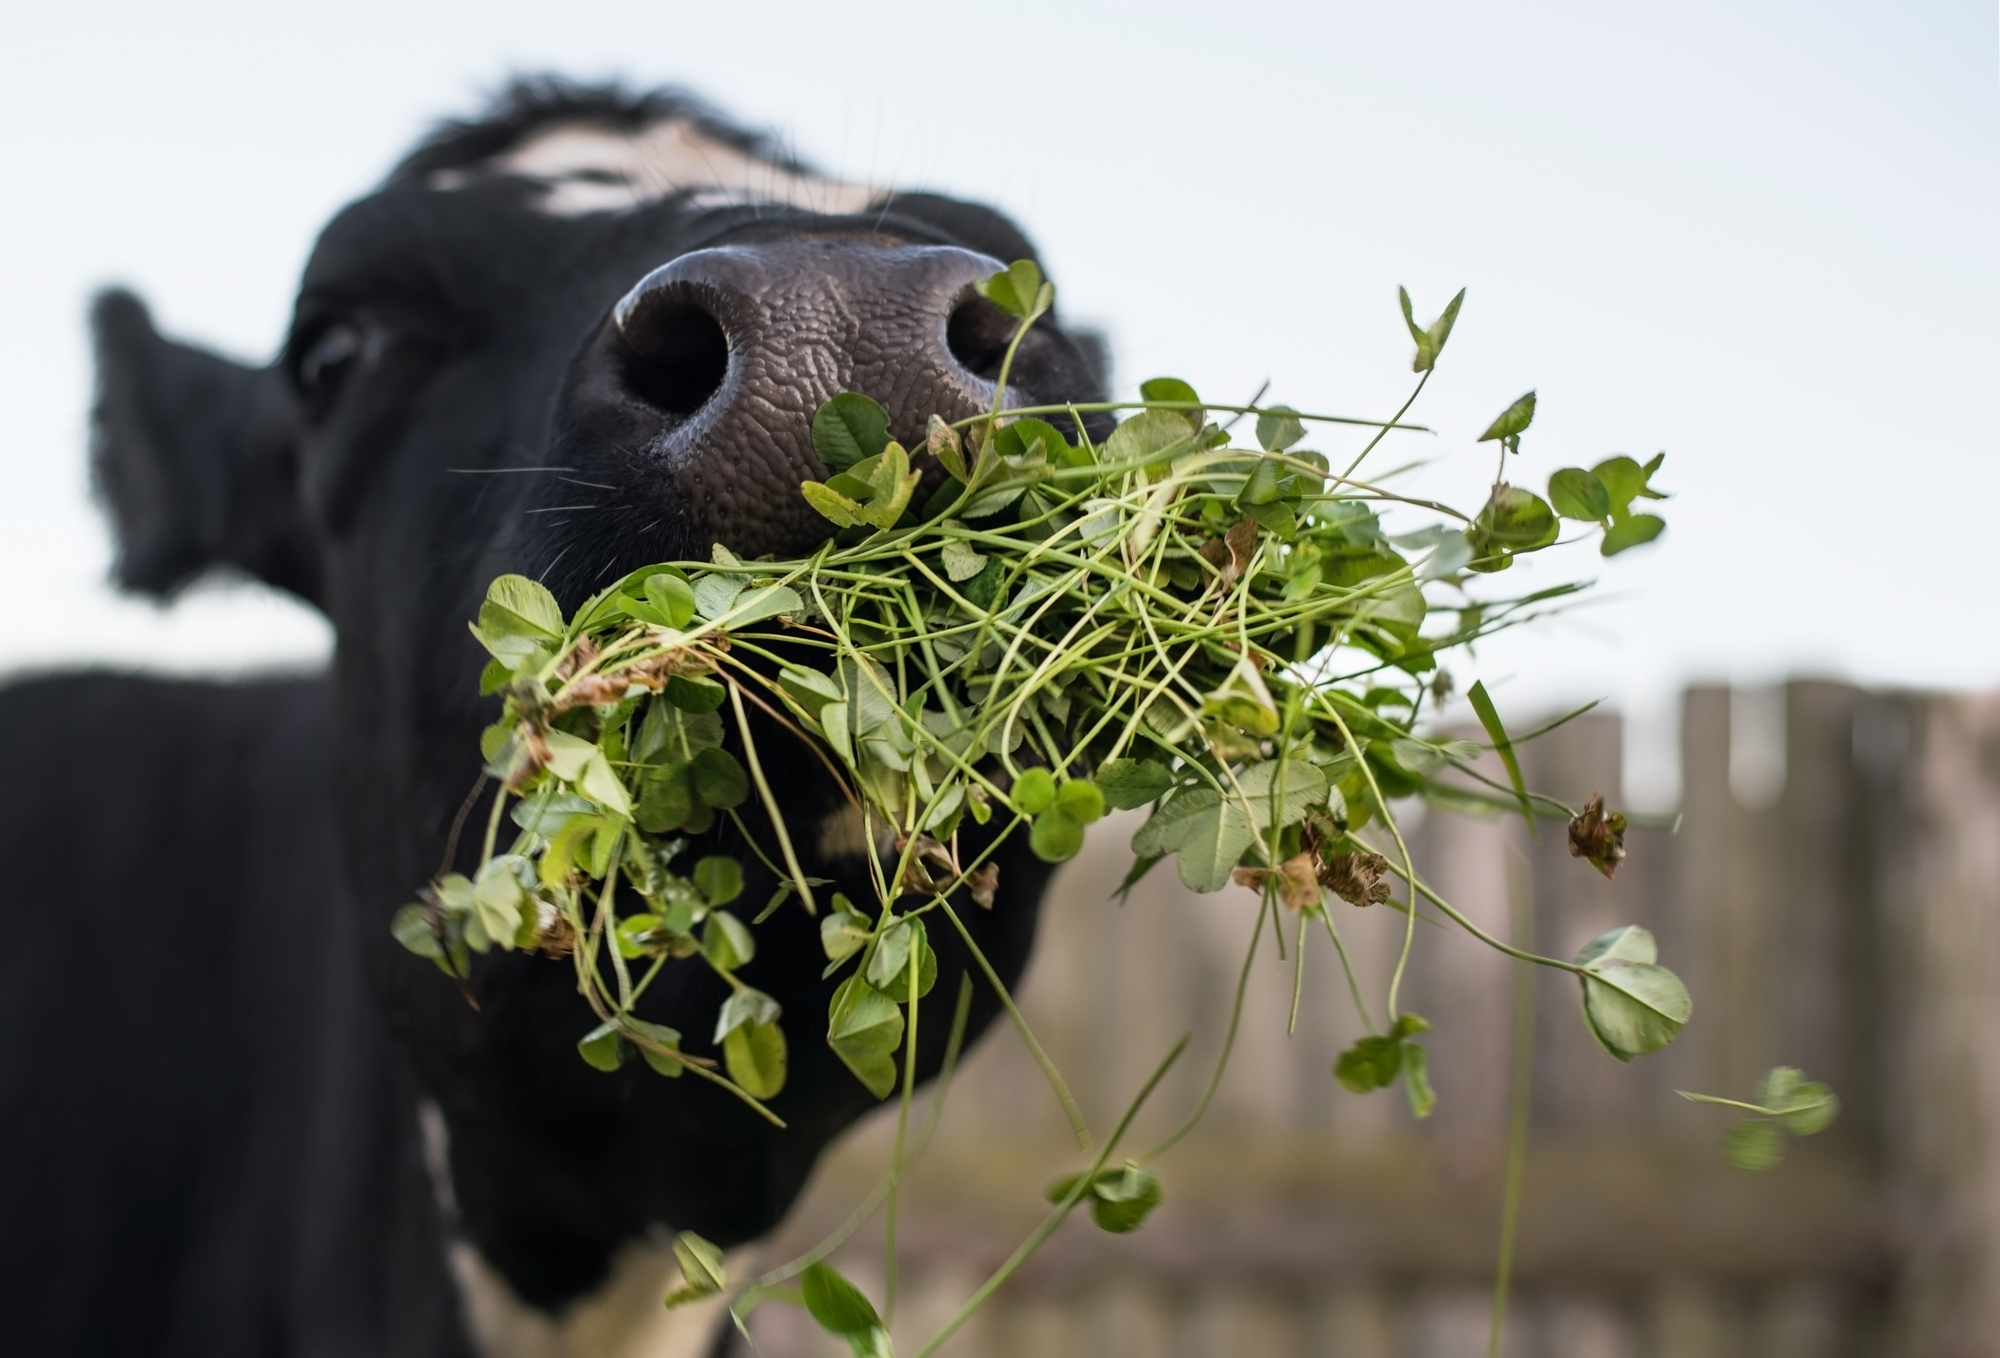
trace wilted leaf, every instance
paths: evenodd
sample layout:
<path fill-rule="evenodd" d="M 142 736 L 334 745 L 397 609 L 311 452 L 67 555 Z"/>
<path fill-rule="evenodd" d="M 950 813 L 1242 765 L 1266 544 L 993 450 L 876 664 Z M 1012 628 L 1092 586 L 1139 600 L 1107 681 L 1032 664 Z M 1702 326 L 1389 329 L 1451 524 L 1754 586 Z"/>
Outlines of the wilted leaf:
<path fill-rule="evenodd" d="M 1284 861 L 1275 869 L 1255 867 L 1238 867 L 1231 876 L 1236 884 L 1261 892 L 1266 886 L 1276 886 L 1280 902 L 1289 909 L 1298 910 L 1317 904 L 1320 899 L 1320 884 L 1316 875 L 1316 860 L 1311 853 L 1301 853 Z"/>
<path fill-rule="evenodd" d="M 967 888 L 974 902 L 982 909 L 991 910 L 994 904 L 999 877 L 999 867 L 997 863 L 990 862 L 971 872 L 967 878 Z"/>
<path fill-rule="evenodd" d="M 962 442 L 958 433 L 937 414 L 928 416 L 925 445 L 926 449 L 944 468 L 953 479 L 961 483 L 970 482 L 970 471 L 965 462 Z"/>
<path fill-rule="evenodd" d="M 1383 855 L 1362 851 L 1331 854 L 1318 866 L 1317 881 L 1341 899 L 1354 906 L 1365 907 L 1389 900 L 1392 888 L 1386 879 L 1390 865 Z"/>
<path fill-rule="evenodd" d="M 1625 857 L 1624 838 L 1627 819 L 1621 814 L 1604 815 L 1602 794 L 1594 793 L 1582 813 L 1569 822 L 1568 839 L 1570 856 L 1590 861 L 1607 879 L 1613 877 L 1619 864 Z"/>

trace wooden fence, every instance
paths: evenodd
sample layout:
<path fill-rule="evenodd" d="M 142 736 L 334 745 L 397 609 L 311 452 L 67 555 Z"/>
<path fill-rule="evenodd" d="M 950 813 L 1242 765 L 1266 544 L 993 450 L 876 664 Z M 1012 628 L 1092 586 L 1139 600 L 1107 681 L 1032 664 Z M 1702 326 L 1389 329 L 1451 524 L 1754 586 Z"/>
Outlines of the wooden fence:
<path fill-rule="evenodd" d="M 1699 687 L 1684 697 L 1683 820 L 1677 835 L 1637 830 L 1613 883 L 1566 855 L 1559 828 L 1532 844 L 1517 819 L 1424 818 L 1411 841 L 1421 872 L 1482 928 L 1509 935 L 1509 888 L 1528 893 L 1538 948 L 1566 957 L 1606 927 L 1643 923 L 1696 996 L 1694 1021 L 1668 1051 L 1622 1066 L 1598 1049 L 1581 1023 L 1573 978 L 1538 974 L 1531 1142 L 1507 1354 L 1520 1358 L 1806 1358 L 2000 1355 L 2000 697 L 1885 694 L 1799 681 L 1766 696 Z M 1166 1203 L 1136 1235 L 1104 1235 L 1078 1214 L 946 1348 L 947 1355 L 1255 1355 L 1453 1358 L 1484 1354 L 1504 1161 L 1515 965 L 1451 927 L 1419 923 L 1405 1005 L 1428 1018 L 1438 1112 L 1418 1125 L 1397 1090 L 1352 1096 L 1329 1077 L 1334 1056 L 1361 1033 L 1324 930 L 1308 939 L 1297 1034 L 1286 1037 L 1293 969 L 1264 936 L 1231 1068 L 1201 1128 L 1159 1162 Z M 1182 1031 L 1196 1040 L 1141 1116 L 1129 1145 L 1146 1149 L 1187 1113 L 1214 1064 L 1256 907 L 1247 891 L 1192 896 L 1163 868 L 1116 906 L 1130 823 L 1111 823 L 1059 878 L 1022 1003 L 1100 1133 Z M 966 1062 L 930 1150 L 904 1191 L 895 1334 L 904 1353 L 956 1307 L 1040 1218 L 1045 1182 L 1080 1160 L 1058 1108 L 1020 1042 L 998 1029 Z M 1677 1088 L 1747 1097 L 1759 1072 L 1781 1062 L 1833 1083 L 1845 1103 L 1840 1121 L 1761 1176 L 1729 1169 L 1717 1145 L 1728 1114 L 1678 1099 Z M 1592 714 L 1528 747 L 1530 783 L 1573 802 L 1620 787 L 1620 723 Z M 832 1152 L 775 1250 L 802 1248 L 840 1220 L 884 1169 L 890 1125 L 880 1117 Z M 1376 1009 L 1404 929 L 1401 915 L 1336 907 Z M 794 1310 L 767 1305 L 752 1326 L 768 1358 L 842 1353 Z M 837 1260 L 880 1297 L 881 1235 L 870 1227 Z M 1783 740 L 1753 741 L 1760 712 Z"/>

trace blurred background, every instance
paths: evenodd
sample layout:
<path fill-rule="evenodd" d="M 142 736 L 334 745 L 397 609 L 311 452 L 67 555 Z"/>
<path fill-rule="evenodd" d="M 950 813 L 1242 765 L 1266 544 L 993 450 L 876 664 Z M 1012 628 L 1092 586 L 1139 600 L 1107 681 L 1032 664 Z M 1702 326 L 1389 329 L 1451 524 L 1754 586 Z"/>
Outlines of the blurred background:
<path fill-rule="evenodd" d="M 392 3 L 297 9 L 210 0 L 167 6 L 81 2 L 0 11 L 0 460 L 0 670 L 89 662 L 211 673 L 319 665 L 331 641 L 317 617 L 267 591 L 222 581 L 162 609 L 116 596 L 83 461 L 90 378 L 82 315 L 91 290 L 114 281 L 139 289 L 167 332 L 255 361 L 275 351 L 314 231 L 436 118 L 470 111 L 513 70 L 687 84 L 835 176 L 984 198 L 1014 214 L 1040 243 L 1069 315 L 1109 335 L 1121 393 L 1162 372 L 1234 401 L 1260 387 L 1302 408 L 1383 417 L 1413 381 L 1394 289 L 1408 286 L 1425 321 L 1466 286 L 1466 309 L 1409 434 L 1376 455 L 1409 489 L 1479 501 L 1492 463 L 1471 441 L 1522 390 L 1541 393 L 1516 479 L 1539 487 L 1555 467 L 1666 450 L 1667 536 L 1614 562 L 1557 552 L 1522 569 L 1603 578 L 1590 606 L 1480 652 L 1477 670 L 1509 715 L 1609 700 L 1536 753 L 1553 790 L 1688 816 L 1677 838 L 1642 836 L 1615 884 L 1522 839 L 1528 898 L 1545 947 L 1569 949 L 1605 922 L 1648 921 L 1683 959 L 1707 1035 L 1651 1066 L 1621 1068 L 1578 1042 L 1573 996 L 1545 994 L 1517 1353 L 1837 1353 L 1897 1342 L 1944 1354 L 2000 1352 L 2000 1321 L 1976 1300 L 2000 1294 L 2000 1072 L 1995 976 L 2000 730 L 1988 699 L 2000 671 L 1992 554 L 2000 443 L 1992 412 L 2000 355 L 2000 16 L 1991 0 L 1349 4 L 938 4 Z M 1265 996 L 1207 1138 L 1188 1143 L 1157 1225 L 1128 1240 L 1070 1234 L 963 1351 L 1471 1353 L 1482 1339 L 1505 1089 L 1491 1085 L 1510 1010 L 1507 965 L 1425 928 L 1414 1004 L 1437 1021 L 1442 1111 L 1420 1136 L 1387 1096 L 1342 1095 L 1325 1070 L 1346 1040 L 1324 942 L 1308 963 L 1319 1023 L 1288 1043 Z M 1028 987 L 1099 1118 L 1183 1025 L 1208 1059 L 1250 903 L 1147 886 L 1122 913 L 1104 902 L 1123 842 L 1111 831 L 1064 877 L 1049 925 L 1111 969 L 1085 976 L 1049 948 Z M 1033 1175 L 1062 1159 L 1028 1067 L 1003 1035 L 978 1054 L 932 1156 L 917 1299 L 962 1292 L 1033 1204 Z M 1716 1117 L 1673 1099 L 1675 1083 L 1735 1093 L 1780 1058 L 1846 1082 L 1843 1128 L 1760 1180 L 1720 1168 Z M 1431 822 L 1422 852 L 1504 931 L 1509 828 Z M 831 1163 L 795 1229 L 842 1211 L 882 1158 L 866 1134 Z M 1943 1130 L 1909 1112 L 1921 1087 Z"/>

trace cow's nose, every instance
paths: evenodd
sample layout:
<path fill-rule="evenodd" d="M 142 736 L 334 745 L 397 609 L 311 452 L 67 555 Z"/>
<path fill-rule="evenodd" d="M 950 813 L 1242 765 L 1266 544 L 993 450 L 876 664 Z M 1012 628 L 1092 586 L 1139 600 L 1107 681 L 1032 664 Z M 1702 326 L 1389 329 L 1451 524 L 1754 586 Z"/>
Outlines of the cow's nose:
<path fill-rule="evenodd" d="M 641 402 L 666 418 L 648 455 L 663 459 L 696 551 L 717 540 L 745 556 L 806 550 L 830 531 L 799 495 L 800 482 L 829 474 L 812 449 L 809 420 L 820 404 L 843 389 L 866 393 L 887 410 L 892 435 L 912 448 L 921 442 L 929 415 L 961 420 L 990 406 L 1000 362 L 1015 323 L 973 288 L 1001 265 L 969 250 L 833 238 L 722 246 L 689 253 L 650 273 L 619 302 L 613 314 L 618 382 L 626 399 Z"/>

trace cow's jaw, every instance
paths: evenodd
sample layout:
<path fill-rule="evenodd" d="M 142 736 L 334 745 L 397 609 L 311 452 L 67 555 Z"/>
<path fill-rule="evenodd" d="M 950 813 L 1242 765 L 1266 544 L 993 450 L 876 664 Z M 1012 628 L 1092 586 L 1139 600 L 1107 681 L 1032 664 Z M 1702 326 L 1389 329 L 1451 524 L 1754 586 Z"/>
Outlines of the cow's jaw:
<path fill-rule="evenodd" d="M 661 1300 L 682 1281 L 668 1229 L 660 1225 L 646 1238 L 630 1241 L 614 1255 L 607 1278 L 596 1288 L 552 1313 L 523 1301 L 504 1276 L 468 1239 L 456 1235 L 447 1244 L 447 1261 L 458 1290 L 468 1332 L 480 1358 L 703 1358 L 712 1350 L 728 1301 L 724 1294 L 668 1309 Z M 457 1219 L 456 1195 L 451 1176 L 449 1136 L 441 1110 L 428 1099 L 419 1105 L 419 1127 L 426 1168 L 442 1218 L 449 1224 Z M 748 1247 L 727 1251 L 724 1267 L 730 1277 L 747 1277 L 756 1267 L 758 1250 Z"/>
<path fill-rule="evenodd" d="M 697 206 L 717 206 L 735 203 L 766 203 L 836 215 L 858 213 L 884 196 L 882 189 L 805 174 L 750 154 L 701 132 L 690 118 L 670 118 L 630 132 L 578 123 L 548 128 L 474 170 L 444 169 L 430 176 L 429 186 L 443 191 L 465 187 L 490 174 L 519 177 L 541 185 L 540 210 L 558 216 L 633 209 L 678 193 L 692 193 Z"/>

